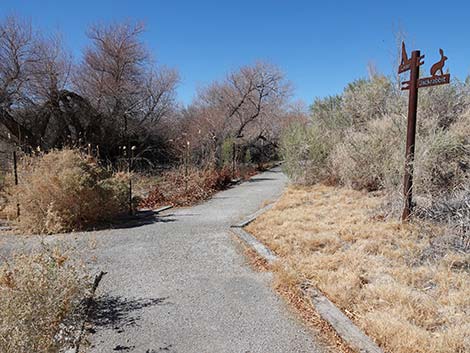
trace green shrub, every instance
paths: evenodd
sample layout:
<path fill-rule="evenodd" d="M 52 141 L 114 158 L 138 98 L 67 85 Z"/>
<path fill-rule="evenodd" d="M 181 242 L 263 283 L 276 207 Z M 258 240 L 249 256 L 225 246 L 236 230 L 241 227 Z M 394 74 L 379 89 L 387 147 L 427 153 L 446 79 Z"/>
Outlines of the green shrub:
<path fill-rule="evenodd" d="M 395 101 L 397 97 L 397 93 L 391 81 L 385 76 L 377 75 L 368 80 L 363 79 L 357 80 L 349 84 L 343 93 L 342 98 L 341 111 L 343 116 L 347 117 L 351 125 L 356 128 L 360 128 L 369 121 L 375 119 L 379 119 L 383 116 L 391 113 L 395 113 L 396 108 Z"/>
<path fill-rule="evenodd" d="M 232 138 L 226 138 L 223 143 L 222 145 L 221 152 L 222 156 L 221 154 L 222 165 L 225 166 L 229 166 L 232 164 L 233 158 L 233 147 L 234 139 Z"/>
<path fill-rule="evenodd" d="M 445 196 L 458 190 L 470 179 L 470 145 L 456 134 L 448 130 L 438 129 L 429 135 L 418 139 L 417 146 L 415 169 L 416 173 L 416 192 L 422 194 L 433 197 Z"/>
<path fill-rule="evenodd" d="M 285 162 L 283 166 L 286 173 L 294 182 L 307 184 L 316 182 L 322 180 L 328 176 L 327 160 L 331 146 L 330 146 L 318 127 L 314 126 L 307 126 L 300 124 L 292 124 L 284 133 L 281 140 L 281 154 Z"/>

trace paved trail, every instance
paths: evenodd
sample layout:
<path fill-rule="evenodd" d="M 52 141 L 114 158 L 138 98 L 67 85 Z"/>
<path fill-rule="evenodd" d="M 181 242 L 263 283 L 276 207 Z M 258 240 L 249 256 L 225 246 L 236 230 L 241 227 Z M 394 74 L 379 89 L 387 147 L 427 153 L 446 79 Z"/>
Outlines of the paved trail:
<path fill-rule="evenodd" d="M 321 352 L 320 348 L 311 335 L 299 322 L 270 287 L 271 274 L 254 272 L 247 264 L 243 254 L 229 232 L 229 225 L 258 210 L 264 201 L 274 199 L 281 193 L 286 181 L 285 176 L 276 169 L 257 176 L 250 181 L 218 194 L 211 200 L 195 207 L 166 211 L 160 222 L 133 228 L 96 232 L 97 243 L 95 252 L 97 268 L 107 272 L 97 290 L 97 305 L 93 319 L 95 333 L 87 335 L 91 345 L 86 348 L 85 352 L 131 352 L 146 353 L 167 352 L 190 353 Z"/>

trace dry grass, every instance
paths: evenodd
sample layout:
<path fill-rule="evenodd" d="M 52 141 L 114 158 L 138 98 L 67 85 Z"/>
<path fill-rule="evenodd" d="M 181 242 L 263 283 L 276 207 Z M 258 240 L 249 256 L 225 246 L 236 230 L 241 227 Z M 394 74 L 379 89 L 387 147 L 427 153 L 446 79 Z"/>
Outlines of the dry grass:
<path fill-rule="evenodd" d="M 302 319 L 302 320 L 315 334 L 315 339 L 319 341 L 326 352 L 337 353 L 355 353 L 343 340 L 330 325 L 319 315 L 311 304 L 310 299 L 306 293 L 301 289 L 302 283 L 299 282 L 300 278 L 292 269 L 287 268 L 282 261 L 274 264 L 273 269 L 276 274 L 274 284 L 274 288 L 289 304 Z"/>
<path fill-rule="evenodd" d="M 284 264 L 279 261 L 273 264 L 268 264 L 266 260 L 237 236 L 234 236 L 234 240 L 239 244 L 241 249 L 251 268 L 259 272 L 274 271 L 276 275 L 273 286 L 277 293 L 283 297 L 293 311 L 302 318 L 303 323 L 313 331 L 315 335 L 315 339 L 318 340 L 322 347 L 324 352 L 339 353 L 354 353 L 337 334 L 334 330 L 314 309 L 311 305 L 308 297 L 300 288 L 299 278 L 291 271 L 286 270 Z"/>
<path fill-rule="evenodd" d="M 84 276 L 81 267 L 70 263 L 67 253 L 57 250 L 43 250 L 33 254 L 23 255 L 16 255 L 0 264 L 0 353 L 15 353 L 36 352 L 55 353 L 67 346 L 77 328 L 76 322 L 79 306 L 87 291 L 89 280 Z"/>
<path fill-rule="evenodd" d="M 397 353 L 445 353 L 468 352 L 470 348 L 468 333 L 470 329 L 470 279 L 469 272 L 470 254 L 449 247 L 439 256 L 431 256 L 433 245 L 444 232 L 440 227 L 428 224 L 402 224 L 397 221 L 387 220 L 377 211 L 384 200 L 382 194 L 362 192 L 346 189 L 318 185 L 311 187 L 290 187 L 274 208 L 258 218 L 248 229 L 279 255 L 297 277 L 297 282 L 310 280 L 387 351 Z"/>

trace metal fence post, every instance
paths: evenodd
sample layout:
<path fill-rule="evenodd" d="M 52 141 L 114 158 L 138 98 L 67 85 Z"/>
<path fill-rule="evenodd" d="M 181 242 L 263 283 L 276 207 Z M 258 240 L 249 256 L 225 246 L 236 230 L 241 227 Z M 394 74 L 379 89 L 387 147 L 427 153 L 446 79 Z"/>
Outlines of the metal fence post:
<path fill-rule="evenodd" d="M 17 154 L 15 149 L 13 152 L 13 162 L 14 174 L 14 178 L 15 186 L 19 185 L 18 184 L 18 180 L 17 161 Z M 16 203 L 17 212 L 17 216 L 19 219 L 20 215 L 20 205 L 18 199 L 17 200 L 17 205 Z"/>

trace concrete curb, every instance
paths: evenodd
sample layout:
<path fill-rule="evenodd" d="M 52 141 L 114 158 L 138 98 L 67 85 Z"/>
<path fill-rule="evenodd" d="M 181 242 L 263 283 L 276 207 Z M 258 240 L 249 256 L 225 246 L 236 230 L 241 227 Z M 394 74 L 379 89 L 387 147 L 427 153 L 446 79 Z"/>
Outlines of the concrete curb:
<path fill-rule="evenodd" d="M 311 286 L 304 291 L 309 297 L 312 304 L 323 319 L 329 323 L 343 340 L 352 348 L 362 353 L 384 353 L 371 338 L 364 333 L 324 295 L 314 287 Z"/>
<path fill-rule="evenodd" d="M 310 285 L 307 289 L 301 288 L 302 292 L 308 295 L 313 306 L 318 313 L 337 333 L 350 347 L 360 353 L 383 353 L 376 343 L 359 328 L 338 308 L 325 296 L 315 288 Z M 274 203 L 263 208 L 251 215 L 241 222 L 231 226 L 232 232 L 248 246 L 252 249 L 269 264 L 271 264 L 278 260 L 278 257 L 267 247 L 258 240 L 252 235 L 244 230 L 243 227 L 252 222 L 259 216 L 273 207 Z"/>
<path fill-rule="evenodd" d="M 251 248 L 269 264 L 271 264 L 277 261 L 277 256 L 268 248 L 261 243 L 253 236 L 242 228 L 236 227 L 232 227 L 231 229 L 233 233 L 239 237 L 243 241 Z"/>
<path fill-rule="evenodd" d="M 173 208 L 173 206 L 169 205 L 168 206 L 164 206 L 157 209 L 155 209 L 152 211 L 156 214 L 160 213 L 169 209 Z"/>
<path fill-rule="evenodd" d="M 231 225 L 231 228 L 242 228 L 244 227 L 255 220 L 258 217 L 269 210 L 273 207 L 275 203 L 272 203 L 264 207 L 252 214 L 247 217 L 242 221 L 233 225 Z"/>

